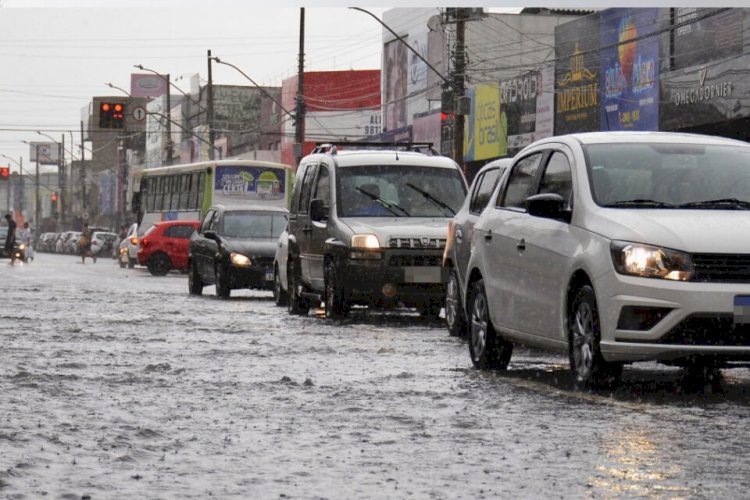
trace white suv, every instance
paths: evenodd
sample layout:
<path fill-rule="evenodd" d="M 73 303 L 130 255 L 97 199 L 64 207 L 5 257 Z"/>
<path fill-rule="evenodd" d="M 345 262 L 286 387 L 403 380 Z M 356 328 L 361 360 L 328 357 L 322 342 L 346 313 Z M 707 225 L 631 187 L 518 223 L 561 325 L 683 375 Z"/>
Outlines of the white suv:
<path fill-rule="evenodd" d="M 650 359 L 685 366 L 691 375 L 715 376 L 717 369 L 735 360 L 750 361 L 750 144 L 708 136 L 668 133 L 605 132 L 554 137 L 530 145 L 515 157 L 510 172 L 496 188 L 488 206 L 476 223 L 464 294 L 470 327 L 470 354 L 475 367 L 506 368 L 515 342 L 568 353 L 575 380 L 579 386 L 593 386 L 619 379 L 623 363 Z"/>

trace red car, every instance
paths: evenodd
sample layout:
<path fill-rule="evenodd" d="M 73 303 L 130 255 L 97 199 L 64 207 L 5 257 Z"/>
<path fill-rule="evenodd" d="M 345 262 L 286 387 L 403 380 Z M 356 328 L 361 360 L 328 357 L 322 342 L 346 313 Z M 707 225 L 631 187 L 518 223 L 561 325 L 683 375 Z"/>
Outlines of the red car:
<path fill-rule="evenodd" d="M 174 220 L 169 221 L 156 222 L 148 229 L 139 242 L 138 259 L 139 264 L 146 266 L 151 274 L 155 276 L 162 276 L 167 274 L 171 269 L 188 270 L 188 246 L 190 235 L 200 227 L 200 220 Z"/>

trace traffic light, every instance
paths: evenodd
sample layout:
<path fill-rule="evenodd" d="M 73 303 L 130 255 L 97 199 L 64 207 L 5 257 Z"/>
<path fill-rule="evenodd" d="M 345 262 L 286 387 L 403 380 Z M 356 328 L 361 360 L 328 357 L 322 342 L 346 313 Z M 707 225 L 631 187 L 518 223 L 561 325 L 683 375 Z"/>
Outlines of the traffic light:
<path fill-rule="evenodd" d="M 57 211 L 57 207 L 58 195 L 56 192 L 52 192 L 50 196 L 51 204 L 51 212 L 54 213 Z"/>
<path fill-rule="evenodd" d="M 124 128 L 125 106 L 124 102 L 101 102 L 99 106 L 99 128 Z"/>
<path fill-rule="evenodd" d="M 6 166 L 2 166 L 4 167 L 0 167 L 0 181 L 8 181 L 10 176 L 10 168 Z"/>

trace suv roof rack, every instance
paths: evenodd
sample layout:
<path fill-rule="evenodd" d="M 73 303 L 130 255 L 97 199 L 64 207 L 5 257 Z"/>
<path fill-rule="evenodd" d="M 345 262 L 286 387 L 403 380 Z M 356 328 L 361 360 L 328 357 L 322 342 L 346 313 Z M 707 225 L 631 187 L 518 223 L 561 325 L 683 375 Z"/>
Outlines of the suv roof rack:
<path fill-rule="evenodd" d="M 313 154 L 318 153 L 326 153 L 334 155 L 337 154 L 337 148 L 340 147 L 351 150 L 368 149 L 381 149 L 420 152 L 428 151 L 432 156 L 440 156 L 440 154 L 433 146 L 433 142 L 386 142 L 364 141 L 329 141 L 325 142 L 317 142 L 312 152 Z"/>

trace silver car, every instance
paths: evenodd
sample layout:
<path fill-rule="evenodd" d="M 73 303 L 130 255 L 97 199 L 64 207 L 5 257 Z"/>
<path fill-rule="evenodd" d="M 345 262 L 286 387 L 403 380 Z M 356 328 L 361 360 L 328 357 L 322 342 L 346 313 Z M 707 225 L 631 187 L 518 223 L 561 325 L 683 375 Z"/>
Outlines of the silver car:
<path fill-rule="evenodd" d="M 448 280 L 446 284 L 445 313 L 446 325 L 451 336 L 466 336 L 466 318 L 462 307 L 461 292 L 466 279 L 466 272 L 471 252 L 471 244 L 474 225 L 485 208 L 495 187 L 502 176 L 512 162 L 512 158 L 504 158 L 489 162 L 480 169 L 475 176 L 469 189 L 469 193 L 460 209 L 448 224 L 448 232 L 442 266 L 448 269 Z"/>
<path fill-rule="evenodd" d="M 675 133 L 604 132 L 553 137 L 533 143 L 516 156 L 510 171 L 494 191 L 490 204 L 475 225 L 472 254 L 464 290 L 470 327 L 470 355 L 476 368 L 507 368 L 515 342 L 567 353 L 575 381 L 582 388 L 617 382 L 625 362 L 656 360 L 687 367 L 689 374 L 713 374 L 728 362 L 750 361 L 750 144 L 723 138 Z"/>

